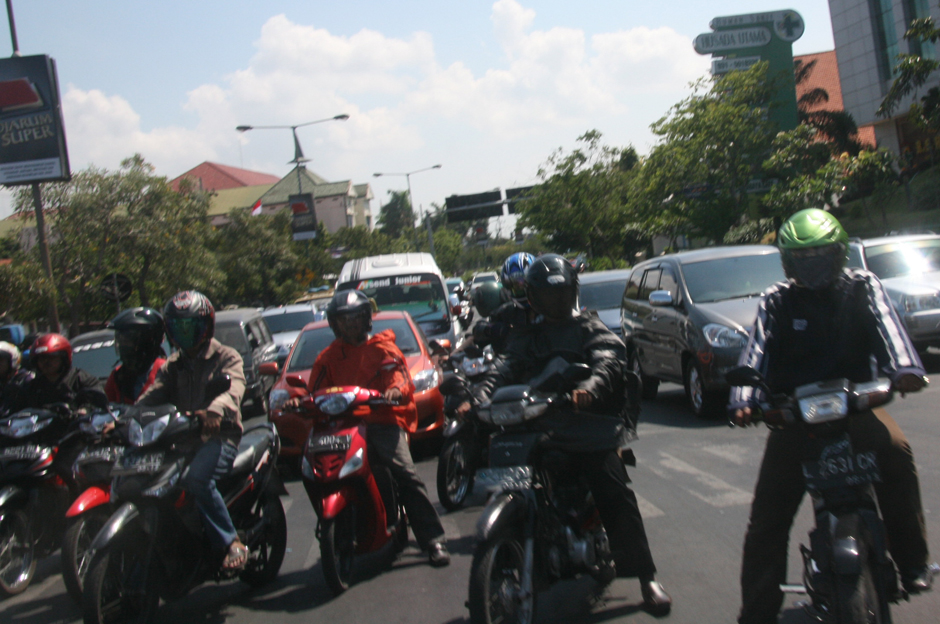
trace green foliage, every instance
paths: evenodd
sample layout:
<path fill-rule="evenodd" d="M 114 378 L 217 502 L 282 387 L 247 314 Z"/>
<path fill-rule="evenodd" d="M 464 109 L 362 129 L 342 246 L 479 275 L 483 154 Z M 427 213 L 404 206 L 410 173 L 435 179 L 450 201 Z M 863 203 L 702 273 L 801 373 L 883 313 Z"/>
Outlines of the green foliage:
<path fill-rule="evenodd" d="M 896 77 L 877 112 L 878 116 L 889 117 L 899 107 L 902 101 L 912 94 L 916 95 L 940 67 L 940 61 L 915 54 L 899 54 L 895 68 Z M 909 119 L 924 129 L 933 132 L 940 130 L 940 89 L 934 85 L 920 99 L 911 105 Z M 904 37 L 908 42 L 937 42 L 940 38 L 940 30 L 930 16 L 912 21 Z"/>
<path fill-rule="evenodd" d="M 825 89 L 817 88 L 806 91 L 797 101 L 798 117 L 801 124 L 807 124 L 817 131 L 816 139 L 821 139 L 834 156 L 845 152 L 855 155 L 861 150 L 862 146 L 857 140 L 858 129 L 853 117 L 845 111 L 821 110 L 811 110 L 815 105 L 829 102 L 829 94 Z M 816 59 L 806 64 L 801 60 L 794 60 L 795 84 L 800 85 L 807 81 L 816 65 Z"/>
<path fill-rule="evenodd" d="M 406 191 L 391 191 L 387 191 L 390 196 L 389 202 L 382 206 L 376 224 L 381 232 L 392 239 L 410 235 L 415 228 L 415 216 Z"/>

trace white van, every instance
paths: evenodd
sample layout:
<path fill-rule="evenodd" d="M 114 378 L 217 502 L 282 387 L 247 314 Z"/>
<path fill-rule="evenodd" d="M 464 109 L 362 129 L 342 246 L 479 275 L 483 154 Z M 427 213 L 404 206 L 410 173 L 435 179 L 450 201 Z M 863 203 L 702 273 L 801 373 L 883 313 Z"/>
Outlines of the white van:
<path fill-rule="evenodd" d="M 448 339 L 456 349 L 460 330 L 450 305 L 443 275 L 432 256 L 427 253 L 401 253 L 366 257 L 346 262 L 340 272 L 335 291 L 351 289 L 361 290 L 376 302 L 379 310 L 406 310 L 421 328 L 428 340 L 437 339 Z"/>

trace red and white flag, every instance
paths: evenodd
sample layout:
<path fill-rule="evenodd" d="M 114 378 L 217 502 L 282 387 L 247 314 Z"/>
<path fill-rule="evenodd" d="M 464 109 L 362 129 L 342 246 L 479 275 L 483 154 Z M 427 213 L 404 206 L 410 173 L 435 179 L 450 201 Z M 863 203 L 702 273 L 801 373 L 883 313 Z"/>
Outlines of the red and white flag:
<path fill-rule="evenodd" d="M 256 203 L 252 206 L 251 213 L 252 216 L 257 216 L 262 214 L 262 200 L 259 198 Z"/>

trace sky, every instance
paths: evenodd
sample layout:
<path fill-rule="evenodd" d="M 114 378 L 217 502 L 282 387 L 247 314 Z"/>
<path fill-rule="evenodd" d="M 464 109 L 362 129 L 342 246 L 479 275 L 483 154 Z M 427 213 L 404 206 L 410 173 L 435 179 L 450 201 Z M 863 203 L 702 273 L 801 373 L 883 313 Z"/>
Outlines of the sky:
<path fill-rule="evenodd" d="M 266 0 L 165 0 L 145 3 L 122 0 L 12 0 L 20 55 L 48 54 L 56 60 L 71 170 L 92 166 L 113 170 L 127 157 L 139 152 L 162 175 L 173 178 L 206 160 L 282 176 L 292 169 L 293 143 L 289 128 L 237 133 L 236 125 L 295 125 L 348 113 L 349 120 L 319 123 L 296 130 L 310 169 L 328 180 L 372 184 L 375 216 L 391 190 L 406 190 L 404 175 L 372 176 L 376 172 L 399 174 L 442 165 L 410 176 L 415 207 L 426 209 L 450 196 L 535 184 L 539 168 L 556 149 L 571 150 L 582 133 L 595 128 L 603 134 L 603 143 L 648 154 L 656 139 L 648 127 L 690 94 L 689 83 L 708 73 L 711 57 L 695 54 L 691 42 L 715 17 L 785 9 L 798 10 L 807 25 L 803 37 L 794 43 L 794 55 L 834 49 L 827 0 L 669 0 L 658 2 L 631 0 Z M 0 58 L 14 53 L 9 28 L 0 28 Z M 0 190 L 0 219 L 11 213 L 10 192 Z"/>

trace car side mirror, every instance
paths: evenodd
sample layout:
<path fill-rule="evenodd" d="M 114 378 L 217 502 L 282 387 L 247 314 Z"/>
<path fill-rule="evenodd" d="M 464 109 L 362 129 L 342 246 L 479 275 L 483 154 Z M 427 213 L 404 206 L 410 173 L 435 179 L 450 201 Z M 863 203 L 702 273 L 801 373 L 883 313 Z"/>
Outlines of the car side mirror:
<path fill-rule="evenodd" d="M 286 376 L 285 380 L 288 385 L 292 387 L 299 388 L 306 390 L 306 383 L 301 375 L 297 374 L 294 374 Z"/>
<path fill-rule="evenodd" d="M 430 352 L 432 356 L 446 355 L 451 349 L 451 343 L 449 339 L 434 339 L 429 342 Z"/>
<path fill-rule="evenodd" d="M 259 365 L 259 374 L 263 376 L 278 376 L 279 374 L 278 366 L 277 362 L 267 362 Z"/>
<path fill-rule="evenodd" d="M 658 290 L 653 292 L 649 296 L 649 303 L 655 307 L 668 307 L 674 305 L 674 301 L 671 292 L 664 290 Z"/>

